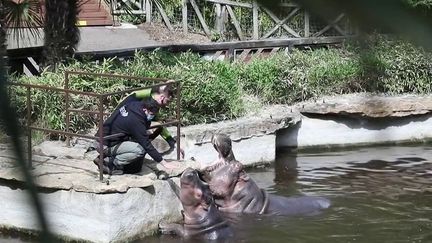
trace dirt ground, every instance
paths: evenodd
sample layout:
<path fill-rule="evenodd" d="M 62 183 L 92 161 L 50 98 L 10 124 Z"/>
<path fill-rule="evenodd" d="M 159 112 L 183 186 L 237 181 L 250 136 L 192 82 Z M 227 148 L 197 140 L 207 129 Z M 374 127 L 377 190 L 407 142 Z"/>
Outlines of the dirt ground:
<path fill-rule="evenodd" d="M 145 30 L 150 36 L 154 40 L 161 43 L 166 44 L 189 44 L 208 43 L 212 41 L 204 35 L 199 34 L 195 33 L 189 33 L 185 34 L 181 28 L 177 28 L 172 31 L 169 30 L 164 24 L 160 23 L 144 23 L 139 25 L 138 24 L 138 28 Z"/>

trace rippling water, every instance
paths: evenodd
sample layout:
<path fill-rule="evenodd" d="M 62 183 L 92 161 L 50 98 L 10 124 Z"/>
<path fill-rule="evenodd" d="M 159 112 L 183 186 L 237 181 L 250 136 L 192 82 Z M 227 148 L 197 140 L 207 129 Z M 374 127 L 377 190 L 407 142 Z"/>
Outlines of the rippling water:
<path fill-rule="evenodd" d="M 280 151 L 277 156 L 277 160 L 273 167 L 250 170 L 249 174 L 259 185 L 270 193 L 287 196 L 298 195 L 317 195 L 329 198 L 332 202 L 332 207 L 321 214 L 313 216 L 291 217 L 256 215 L 246 215 L 229 219 L 235 230 L 236 236 L 231 242 L 368 242 L 432 242 L 432 148 L 424 146 L 406 147 L 378 147 L 336 151 L 295 153 L 291 151 Z M 137 243 L 152 242 L 179 242 L 179 239 L 171 236 L 154 236 L 137 241 Z M 5 240 L 0 237 L 1 243 Z"/>
<path fill-rule="evenodd" d="M 231 242 L 373 242 L 432 242 L 432 148 L 415 146 L 417 147 L 379 147 L 327 152 L 321 152 L 295 153 L 290 151 L 280 151 L 274 167 L 253 170 L 248 172 L 259 185 L 270 193 L 288 196 L 302 194 L 324 196 L 332 200 L 332 207 L 321 214 L 313 216 L 293 217 L 255 216 L 249 215 L 231 219 L 237 235 Z M 161 236 L 144 239 L 138 242 L 175 242 L 179 240 L 169 236 Z"/>

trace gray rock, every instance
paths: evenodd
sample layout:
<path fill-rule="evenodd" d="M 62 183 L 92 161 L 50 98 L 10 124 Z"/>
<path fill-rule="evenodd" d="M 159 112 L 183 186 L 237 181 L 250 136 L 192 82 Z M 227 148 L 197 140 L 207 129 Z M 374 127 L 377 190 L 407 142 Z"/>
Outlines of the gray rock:
<path fill-rule="evenodd" d="M 378 95 L 366 93 L 360 93 L 356 94 L 351 94 L 336 96 L 331 96 L 320 98 L 315 101 L 309 101 L 297 104 L 296 106 L 301 113 L 306 114 L 331 114 L 357 116 L 374 118 L 391 117 L 402 117 L 414 115 L 426 114 L 432 112 L 432 95 L 423 96 L 417 95 L 388 96 L 384 95 Z"/>
<path fill-rule="evenodd" d="M 46 156 L 61 158 L 80 159 L 84 159 L 84 153 L 85 153 L 87 149 L 83 147 L 68 147 L 65 142 L 61 141 L 45 141 L 40 144 L 34 147 L 33 149 L 35 154 Z"/>
<path fill-rule="evenodd" d="M 98 194 L 68 190 L 59 190 L 47 193 L 38 193 L 44 205 L 45 213 L 49 221 L 51 230 L 62 238 L 95 242 L 124 242 L 156 233 L 160 221 L 174 222 L 180 219 L 181 204 L 166 181 L 157 180 L 151 187 L 141 188 L 132 188 L 123 193 L 114 193 Z M 0 194 L 2 198 L 2 210 L 0 214 L 0 227 L 11 227 L 38 231 L 39 227 L 32 207 L 29 205 L 27 192 L 21 189 L 13 189 L 6 186 L 0 186 Z"/>
<path fill-rule="evenodd" d="M 78 192 L 99 193 L 125 192 L 132 188 L 142 188 L 152 186 L 157 178 L 156 173 L 163 170 L 164 168 L 152 161 L 145 161 L 144 165 L 140 173 L 134 174 L 128 174 L 113 176 L 104 175 L 104 182 L 99 181 L 99 173 L 96 167 L 91 160 L 80 159 L 62 159 L 58 158 L 44 161 L 33 161 L 33 168 L 32 173 L 38 186 L 44 188 L 80 191 Z M 0 178 L 11 181 L 23 181 L 21 170 L 17 165 L 14 158 L 8 158 L 0 157 Z M 187 167 L 198 168 L 199 164 L 194 161 L 183 161 L 178 169 L 168 172 L 167 176 L 176 176 L 182 173 Z"/>

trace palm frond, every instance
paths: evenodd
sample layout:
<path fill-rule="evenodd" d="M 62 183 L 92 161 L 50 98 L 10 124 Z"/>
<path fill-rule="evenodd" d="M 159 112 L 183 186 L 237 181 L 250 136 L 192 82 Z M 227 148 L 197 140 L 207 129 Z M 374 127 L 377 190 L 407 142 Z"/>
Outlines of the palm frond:
<path fill-rule="evenodd" d="M 28 32 L 31 37 L 35 38 L 41 38 L 41 33 L 38 28 L 42 27 L 43 25 L 42 9 L 39 1 L 35 0 L 24 0 L 20 1 L 4 0 L 4 10 L 5 16 L 3 20 L 3 23 L 8 31 L 12 33 L 12 38 L 16 41 L 19 47 L 19 41 L 25 37 L 25 33 Z"/>
<path fill-rule="evenodd" d="M 19 41 L 26 37 L 26 31 L 31 35 L 27 38 L 33 37 L 35 39 L 41 38 L 41 33 L 38 28 L 42 27 L 43 23 L 42 10 L 39 1 L 35 0 L 24 0 L 20 1 L 4 0 L 4 9 L 5 13 L 4 24 L 9 32 L 12 34 L 12 38 L 16 41 L 19 47 Z"/>

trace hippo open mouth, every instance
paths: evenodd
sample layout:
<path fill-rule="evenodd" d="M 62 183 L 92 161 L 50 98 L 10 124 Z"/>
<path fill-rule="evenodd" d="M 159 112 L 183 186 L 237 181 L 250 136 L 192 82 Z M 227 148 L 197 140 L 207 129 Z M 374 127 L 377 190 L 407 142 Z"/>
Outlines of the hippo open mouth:
<path fill-rule="evenodd" d="M 192 169 L 193 168 L 187 168 L 182 174 L 180 178 L 181 185 L 194 185 L 205 184 L 199 177 L 197 171 Z"/>
<path fill-rule="evenodd" d="M 225 220 L 224 220 L 216 206 L 208 184 L 202 181 L 196 171 L 190 168 L 187 168 L 180 177 L 180 194 L 179 198 L 183 207 L 183 218 L 184 222 L 182 225 L 178 224 L 167 224 L 161 223 L 159 226 L 162 233 L 173 233 L 185 237 L 197 237 L 207 239 L 215 239 L 229 237 L 233 235 L 231 229 Z"/>

